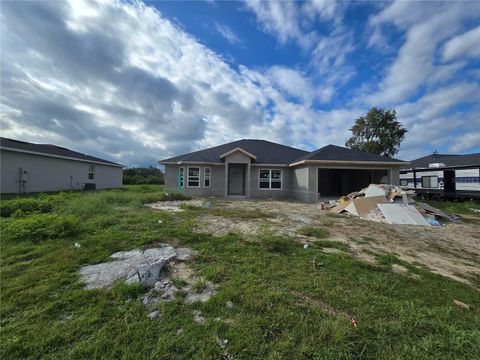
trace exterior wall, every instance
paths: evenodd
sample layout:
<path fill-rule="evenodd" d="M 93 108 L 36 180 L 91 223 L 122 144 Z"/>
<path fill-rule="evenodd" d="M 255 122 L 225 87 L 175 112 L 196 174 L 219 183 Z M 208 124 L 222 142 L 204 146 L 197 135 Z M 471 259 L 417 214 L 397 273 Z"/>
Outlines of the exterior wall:
<path fill-rule="evenodd" d="M 317 168 L 305 166 L 303 167 L 296 167 L 291 170 L 292 181 L 291 196 L 295 199 L 300 201 L 312 203 L 312 202 L 316 202 L 317 197 L 316 193 L 316 189 L 314 172 L 315 172 Z"/>
<path fill-rule="evenodd" d="M 185 164 L 183 165 L 165 165 L 165 187 L 172 191 L 178 191 L 178 175 L 180 167 L 184 167 L 184 186 L 180 190 L 181 193 L 192 196 L 208 197 L 212 196 L 217 197 L 224 197 L 225 181 L 225 175 L 224 164 L 212 165 L 214 164 L 202 165 L 196 165 L 192 164 L 190 165 Z M 187 174 L 189 166 L 192 167 L 196 167 L 200 168 L 200 187 L 187 187 Z M 211 170 L 211 174 L 210 187 L 204 187 L 204 168 L 208 166 Z"/>
<path fill-rule="evenodd" d="M 185 169 L 184 187 L 181 191 L 188 195 L 206 197 L 210 196 L 219 197 L 227 197 L 227 186 L 228 178 L 227 163 L 247 163 L 246 184 L 246 197 L 257 198 L 270 198 L 274 199 L 291 198 L 304 202 L 315 203 L 318 199 L 318 169 L 321 168 L 331 169 L 335 168 L 340 169 L 361 169 L 370 170 L 374 169 L 389 170 L 390 183 L 395 184 L 399 184 L 399 171 L 398 167 L 379 166 L 374 167 L 363 165 L 351 165 L 345 166 L 332 164 L 323 166 L 309 165 L 298 166 L 293 168 L 288 167 L 268 166 L 259 166 L 250 163 L 250 157 L 238 152 L 226 157 L 226 164 L 190 165 L 200 168 L 200 188 L 191 188 L 187 187 L 187 169 L 189 165 L 182 165 Z M 282 169 L 282 189 L 259 189 L 259 171 L 262 169 Z M 165 186 L 173 191 L 177 191 L 178 171 L 180 165 L 165 165 Z M 211 167 L 211 188 L 205 188 L 204 186 L 204 167 Z"/>
<path fill-rule="evenodd" d="M 251 166 L 251 175 L 249 184 L 250 190 L 250 196 L 253 198 L 265 198 L 280 199 L 289 198 L 291 194 L 291 183 L 292 178 L 291 173 L 291 169 L 287 167 L 261 166 Z M 259 189 L 259 173 L 261 169 L 282 170 L 282 189 Z"/>
<path fill-rule="evenodd" d="M 97 189 L 113 188 L 122 186 L 122 175 L 123 169 L 119 167 L 89 163 L 85 162 L 17 152 L 5 150 L 0 150 L 1 178 L 0 191 L 3 193 L 15 193 L 20 192 L 20 168 L 24 168 L 28 170 L 27 180 L 24 188 L 22 192 L 36 192 L 70 190 L 82 190 L 84 183 L 95 183 Z M 88 175 L 89 165 L 95 165 L 95 177 L 92 181 L 88 179 Z"/>

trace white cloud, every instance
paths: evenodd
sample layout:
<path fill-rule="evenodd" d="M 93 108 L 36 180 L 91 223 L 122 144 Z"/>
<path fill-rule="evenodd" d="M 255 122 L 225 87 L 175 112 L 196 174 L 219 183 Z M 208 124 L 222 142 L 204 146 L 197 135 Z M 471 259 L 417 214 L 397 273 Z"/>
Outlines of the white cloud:
<path fill-rule="evenodd" d="M 242 40 L 235 34 L 231 28 L 224 24 L 220 24 L 216 22 L 214 26 L 215 26 L 215 30 L 226 39 L 229 43 L 234 45 L 237 44 L 241 44 Z"/>
<path fill-rule="evenodd" d="M 480 148 L 480 131 L 476 131 L 474 132 L 468 133 L 462 136 L 459 142 L 458 139 L 452 139 L 451 146 L 449 146 L 449 150 L 453 153 L 460 153 Z"/>
<path fill-rule="evenodd" d="M 459 58 L 471 57 L 474 58 L 480 58 L 480 26 L 479 26 L 454 38 L 449 40 L 445 45 L 443 51 L 443 60 L 448 61 Z"/>
<path fill-rule="evenodd" d="M 370 44 L 382 44 L 378 32 L 383 24 L 392 23 L 400 29 L 405 31 L 406 39 L 397 56 L 387 71 L 385 78 L 379 86 L 378 91 L 365 97 L 367 102 L 382 103 L 390 104 L 402 101 L 415 95 L 419 89 L 428 82 L 432 82 L 436 76 L 439 82 L 447 80 L 462 66 L 456 63 L 449 67 L 436 66 L 435 61 L 435 55 L 438 47 L 441 42 L 450 38 L 460 29 L 464 19 L 480 16 L 480 7 L 474 6 L 470 3 L 424 3 L 396 1 L 378 14 L 371 17 L 369 21 L 370 26 L 375 27 Z"/>

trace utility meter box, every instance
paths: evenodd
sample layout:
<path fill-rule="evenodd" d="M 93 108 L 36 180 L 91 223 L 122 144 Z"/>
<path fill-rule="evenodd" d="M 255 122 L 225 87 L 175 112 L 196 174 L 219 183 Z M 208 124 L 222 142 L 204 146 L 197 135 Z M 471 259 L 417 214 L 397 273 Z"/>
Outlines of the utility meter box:
<path fill-rule="evenodd" d="M 20 181 L 24 182 L 28 180 L 28 170 L 25 168 L 20 168 Z"/>

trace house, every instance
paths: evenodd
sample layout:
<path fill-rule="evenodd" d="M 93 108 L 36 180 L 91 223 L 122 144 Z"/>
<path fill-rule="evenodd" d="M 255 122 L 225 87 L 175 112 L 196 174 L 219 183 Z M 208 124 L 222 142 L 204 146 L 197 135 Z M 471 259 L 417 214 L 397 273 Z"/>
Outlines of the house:
<path fill-rule="evenodd" d="M 316 202 L 319 197 L 337 197 L 360 189 L 370 183 L 386 183 L 399 184 L 399 168 L 406 162 L 333 145 L 326 146 L 311 152 L 263 140 L 244 139 L 159 161 L 165 168 L 165 184 L 167 188 L 196 196 L 263 198 L 291 198 L 306 202 Z"/>
<path fill-rule="evenodd" d="M 16 193 L 70 190 L 115 188 L 122 186 L 122 179 L 123 165 L 77 152 L 61 147 L 49 144 L 37 144 L 5 138 L 0 138 L 0 158 L 1 172 L 0 193 Z"/>
<path fill-rule="evenodd" d="M 400 185 L 414 189 L 419 194 L 437 198 L 480 198 L 480 153 L 461 155 L 434 153 L 411 161 L 408 166 L 402 166 L 400 174 Z"/>

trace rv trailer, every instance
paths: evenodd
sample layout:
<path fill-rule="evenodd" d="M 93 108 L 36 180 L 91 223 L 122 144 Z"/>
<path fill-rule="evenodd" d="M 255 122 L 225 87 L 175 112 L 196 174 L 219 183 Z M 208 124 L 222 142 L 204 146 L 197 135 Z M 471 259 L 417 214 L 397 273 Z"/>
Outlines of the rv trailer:
<path fill-rule="evenodd" d="M 480 154 L 460 155 L 442 155 L 435 154 L 412 161 L 409 168 L 400 169 L 400 186 L 413 190 L 420 196 L 427 198 L 438 199 L 451 199 L 464 200 L 473 199 L 480 200 Z M 426 164 L 418 160 L 431 160 L 432 158 L 436 160 L 440 159 L 445 161 Z M 456 165 L 450 165 L 447 163 L 453 163 Z M 414 165 L 421 165 L 417 167 Z"/>

